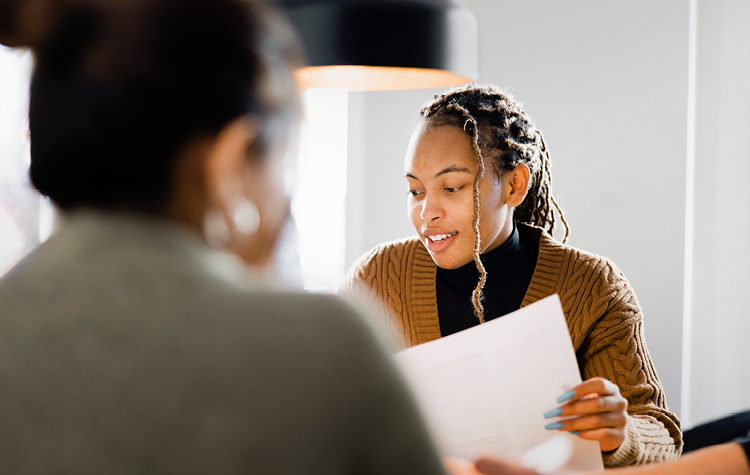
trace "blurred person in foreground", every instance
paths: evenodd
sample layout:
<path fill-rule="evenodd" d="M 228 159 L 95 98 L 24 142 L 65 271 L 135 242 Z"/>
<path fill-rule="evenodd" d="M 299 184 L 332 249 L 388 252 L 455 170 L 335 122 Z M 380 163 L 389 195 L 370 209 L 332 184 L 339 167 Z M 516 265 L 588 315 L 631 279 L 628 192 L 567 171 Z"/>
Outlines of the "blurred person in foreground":
<path fill-rule="evenodd" d="M 246 0 L 4 0 L 0 5 L 0 44 L 32 48 L 35 60 L 30 96 L 31 178 L 33 185 L 56 204 L 63 217 L 60 229 L 0 280 L 0 424 L 3 429 L 0 463 L 6 473 L 180 473 L 436 474 L 444 471 L 407 390 L 363 317 L 339 299 L 274 289 L 263 278 L 290 205 L 282 190 L 282 156 L 297 116 L 298 98 L 291 72 L 299 56 L 286 26 L 265 6 Z"/>

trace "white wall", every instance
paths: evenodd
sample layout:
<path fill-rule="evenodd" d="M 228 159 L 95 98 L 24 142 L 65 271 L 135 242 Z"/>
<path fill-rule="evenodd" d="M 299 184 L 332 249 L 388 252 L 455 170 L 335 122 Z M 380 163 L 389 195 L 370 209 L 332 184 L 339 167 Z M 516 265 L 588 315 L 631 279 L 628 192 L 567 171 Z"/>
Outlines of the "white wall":
<path fill-rule="evenodd" d="M 620 266 L 634 287 L 645 312 L 648 346 L 666 390 L 670 409 L 680 412 L 685 173 L 687 107 L 688 5 L 687 0 L 633 0 L 625 1 L 581 0 L 555 1 L 465 0 L 478 19 L 480 35 L 480 81 L 511 87 L 544 132 L 553 157 L 554 190 L 572 227 L 570 244 L 611 258 Z M 378 243 L 414 233 L 406 217 L 402 159 L 408 142 L 407 132 L 422 103 L 437 90 L 351 94 L 347 223 L 347 264 Z"/>
<path fill-rule="evenodd" d="M 699 2 L 698 33 L 695 210 L 695 231 L 693 297 L 692 376 L 690 385 L 691 417 L 696 423 L 729 413 L 750 409 L 750 285 L 750 250 L 748 246 L 750 227 L 750 69 L 750 4 L 745 0 L 711 0 Z"/>

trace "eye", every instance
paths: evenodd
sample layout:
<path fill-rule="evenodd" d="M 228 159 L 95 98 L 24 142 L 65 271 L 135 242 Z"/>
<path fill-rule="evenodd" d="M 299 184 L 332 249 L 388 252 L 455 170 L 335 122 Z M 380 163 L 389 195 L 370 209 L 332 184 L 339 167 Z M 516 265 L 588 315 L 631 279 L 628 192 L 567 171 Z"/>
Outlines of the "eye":
<path fill-rule="evenodd" d="M 408 189 L 407 194 L 415 198 L 424 193 L 422 190 L 409 190 Z"/>
<path fill-rule="evenodd" d="M 464 186 L 461 186 L 457 187 L 452 187 L 444 188 L 444 192 L 445 191 L 450 194 L 453 193 L 457 192 L 464 188 Z"/>

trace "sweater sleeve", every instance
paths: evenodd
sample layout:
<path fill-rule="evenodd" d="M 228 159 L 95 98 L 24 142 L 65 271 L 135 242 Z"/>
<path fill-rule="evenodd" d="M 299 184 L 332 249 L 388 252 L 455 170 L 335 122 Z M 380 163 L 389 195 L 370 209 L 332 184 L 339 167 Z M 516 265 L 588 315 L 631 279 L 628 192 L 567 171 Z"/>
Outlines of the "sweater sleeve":
<path fill-rule="evenodd" d="M 361 293 L 367 286 L 365 280 L 365 273 L 366 275 L 369 258 L 367 254 L 358 259 L 351 267 L 345 276 L 343 281 L 338 290 L 338 295 L 341 297 L 357 299 L 361 297 Z"/>
<path fill-rule="evenodd" d="M 394 276 L 399 277 L 400 273 L 393 272 L 391 258 L 392 246 L 382 245 L 363 255 L 351 266 L 338 291 L 338 295 L 351 303 L 364 307 L 369 315 L 373 316 L 375 329 L 390 345 L 395 351 L 408 347 L 404 324 L 397 309 L 401 309 L 399 286 L 394 284 Z"/>
<path fill-rule="evenodd" d="M 596 266 L 599 273 L 598 279 L 593 279 L 590 297 L 587 301 L 590 328 L 578 352 L 579 363 L 584 380 L 597 376 L 605 378 L 617 384 L 622 394 L 629 402 L 625 441 L 616 451 L 603 454 L 605 467 L 612 467 L 669 461 L 679 457 L 682 447 L 682 437 L 679 420 L 668 410 L 663 389 L 647 349 L 643 328 L 643 315 L 632 288 L 620 271 L 612 264 L 603 259 Z"/>

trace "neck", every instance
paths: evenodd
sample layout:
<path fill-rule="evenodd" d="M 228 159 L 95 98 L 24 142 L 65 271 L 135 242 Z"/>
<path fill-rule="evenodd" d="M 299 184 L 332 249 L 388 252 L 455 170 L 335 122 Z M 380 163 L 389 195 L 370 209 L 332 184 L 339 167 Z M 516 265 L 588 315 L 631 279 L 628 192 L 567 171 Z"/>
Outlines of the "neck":
<path fill-rule="evenodd" d="M 511 214 L 508 219 L 506 219 L 503 225 L 498 233 L 488 246 L 482 250 L 482 254 L 485 254 L 497 248 L 503 244 L 509 239 L 512 234 L 515 227 L 514 221 Z"/>

